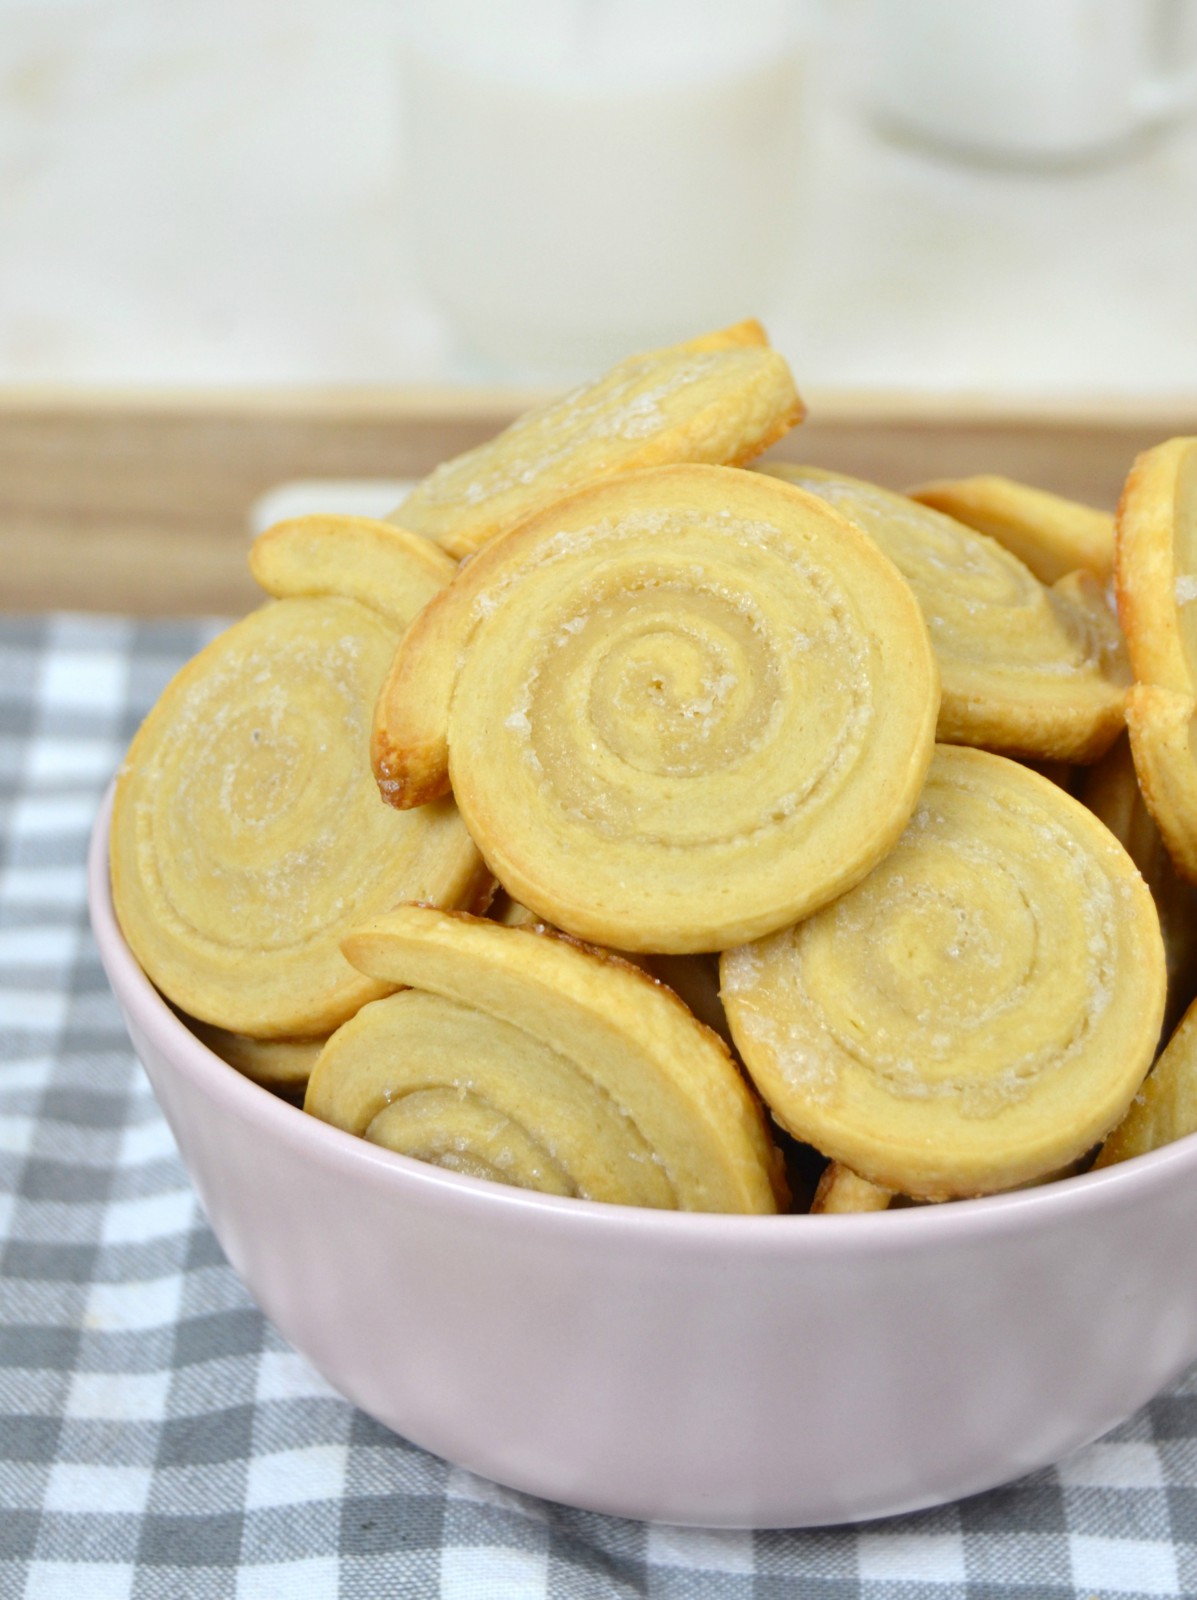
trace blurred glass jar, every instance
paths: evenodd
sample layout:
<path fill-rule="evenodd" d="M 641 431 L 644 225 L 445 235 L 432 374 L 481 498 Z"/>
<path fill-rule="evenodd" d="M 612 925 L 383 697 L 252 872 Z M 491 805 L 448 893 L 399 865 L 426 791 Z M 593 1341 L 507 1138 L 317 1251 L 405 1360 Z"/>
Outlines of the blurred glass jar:
<path fill-rule="evenodd" d="M 883 126 L 933 143 L 953 154 L 1011 164 L 1050 166 L 1098 160 L 1124 152 L 1143 134 L 1182 113 L 1197 97 L 1197 0 L 870 0 L 868 37 L 872 104 Z"/>
<path fill-rule="evenodd" d="M 473 348 L 504 363 L 566 369 L 613 360 L 640 346 L 662 343 L 765 310 L 784 277 L 794 219 L 793 191 L 800 111 L 801 32 L 792 0 L 458 0 L 428 0 L 410 5 L 401 84 L 409 226 L 425 285 Z"/>

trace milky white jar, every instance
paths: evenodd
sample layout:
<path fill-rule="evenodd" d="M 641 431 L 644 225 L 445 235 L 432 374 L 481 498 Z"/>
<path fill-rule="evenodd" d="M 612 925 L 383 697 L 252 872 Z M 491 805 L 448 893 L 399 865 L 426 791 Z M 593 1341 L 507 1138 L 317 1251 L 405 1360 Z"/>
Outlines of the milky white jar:
<path fill-rule="evenodd" d="M 405 47 L 402 92 L 408 226 L 427 287 L 473 346 L 502 360 L 565 366 L 618 359 L 638 345 L 662 342 L 764 310 L 784 274 L 790 228 L 799 106 L 800 52 L 793 7 L 778 0 L 590 0 L 439 0 L 414 9 Z"/>
<path fill-rule="evenodd" d="M 1032 165 L 1064 164 L 1116 154 L 1147 129 L 1183 111 L 1197 90 L 1197 0 L 872 0 L 867 12 L 873 105 L 885 123 L 965 155 Z"/>

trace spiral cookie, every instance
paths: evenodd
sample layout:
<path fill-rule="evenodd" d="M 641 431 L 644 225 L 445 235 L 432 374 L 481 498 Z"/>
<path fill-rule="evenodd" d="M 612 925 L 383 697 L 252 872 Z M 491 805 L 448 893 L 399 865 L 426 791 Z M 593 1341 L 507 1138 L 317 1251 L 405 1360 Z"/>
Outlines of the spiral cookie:
<path fill-rule="evenodd" d="M 505 530 L 582 484 L 640 467 L 675 462 L 739 464 L 752 459 L 802 419 L 804 411 L 785 360 L 769 347 L 758 323 L 747 322 L 689 342 L 629 358 L 596 381 L 522 417 L 494 439 L 440 465 L 396 510 L 393 520 L 434 540 L 458 558 L 473 553 Z"/>
<path fill-rule="evenodd" d="M 450 800 L 406 817 L 379 803 L 367 758 L 372 705 L 400 637 L 399 610 L 423 603 L 444 580 L 405 546 L 418 540 L 389 528 L 385 560 L 370 567 L 374 606 L 328 592 L 272 602 L 227 630 L 176 675 L 138 732 L 118 779 L 111 832 L 112 894 L 124 934 L 143 968 L 169 999 L 191 1016 L 232 1032 L 271 1038 L 324 1034 L 386 988 L 352 968 L 339 951 L 346 930 L 403 899 L 469 905 L 488 876 Z M 360 586 L 360 576 L 331 571 L 321 580 Z M 346 568 L 351 569 L 357 529 L 345 541 Z M 278 534 L 272 541 L 278 550 L 292 535 Z"/>
<path fill-rule="evenodd" d="M 914 806 L 930 756 L 937 701 L 937 675 L 925 628 L 910 591 L 871 541 L 819 500 L 763 475 L 684 465 L 629 474 L 578 493 L 515 530 L 466 565 L 408 633 L 379 701 L 373 750 L 383 794 L 408 804 L 444 787 L 448 770 L 461 814 L 499 881 L 538 916 L 579 936 L 620 949 L 673 953 L 719 949 L 786 924 L 851 886 L 894 844 Z"/>
<path fill-rule="evenodd" d="M 1143 796 L 1178 872 L 1189 882 L 1197 881 L 1197 672 L 1197 438 L 1175 438 L 1138 456 L 1125 484 L 1117 516 L 1116 596 L 1136 682 L 1127 699 L 1127 722 L 1134 762 Z"/>
<path fill-rule="evenodd" d="M 900 843 L 861 884 L 805 923 L 722 956 L 723 1000 L 742 1058 L 780 1124 L 882 1189 L 931 1200 L 1007 1189 L 1055 1173 L 1095 1144 L 1122 1116 L 1151 1063 L 1164 1004 L 1164 956 L 1154 904 L 1125 850 L 1085 808 L 1026 767 L 987 752 L 940 746 L 921 800 Z"/>
<path fill-rule="evenodd" d="M 669 991 L 626 963 L 558 936 L 414 906 L 399 909 L 345 940 L 346 955 L 381 983 L 411 987 L 365 1008 L 330 1039 L 310 1079 L 304 1109 L 323 1120 L 407 1155 L 469 1174 L 554 1194 L 659 1208 L 770 1213 L 786 1200 L 780 1157 L 769 1139 L 761 1111 L 721 1043 L 695 1020 Z"/>
<path fill-rule="evenodd" d="M 950 742 L 976 745 L 1017 756 L 1085 762 L 1099 758 L 1124 726 L 1123 699 L 1129 678 L 1121 638 L 1095 579 L 1074 573 L 1049 589 L 997 542 L 930 508 L 879 487 L 819 469 L 778 465 L 764 469 L 823 497 L 871 535 L 909 581 L 924 612 L 942 672 L 942 702 L 938 737 Z"/>
<path fill-rule="evenodd" d="M 1114 560 L 1114 518 L 1109 514 L 1001 476 L 987 475 L 924 483 L 908 491 L 910 497 L 992 538 L 1014 555 L 1038 578 L 1048 585 L 1076 570 L 1088 571 L 1103 584 L 1110 579 Z"/>

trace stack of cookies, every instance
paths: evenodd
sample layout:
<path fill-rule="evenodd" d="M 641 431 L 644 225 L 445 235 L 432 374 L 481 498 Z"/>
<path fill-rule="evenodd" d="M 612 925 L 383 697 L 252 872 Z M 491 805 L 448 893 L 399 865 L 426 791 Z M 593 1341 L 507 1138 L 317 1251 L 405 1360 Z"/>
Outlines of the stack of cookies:
<path fill-rule="evenodd" d="M 466 1174 L 564 1196 L 703 1211 L 862 1210 L 997 1192 L 1138 1152 L 1197 1125 L 1187 1022 L 1152 1070 L 1166 1012 L 1174 1023 L 1196 988 L 1189 882 L 1197 878 L 1197 770 L 1188 737 L 1197 704 L 1197 634 L 1187 637 L 1184 608 L 1197 596 L 1197 441 L 1171 441 L 1135 465 L 1115 531 L 1109 517 L 992 477 L 925 485 L 906 496 L 816 467 L 746 467 L 804 415 L 787 366 L 752 321 L 621 365 L 433 472 L 386 522 L 327 516 L 283 522 L 256 541 L 250 564 L 271 600 L 214 642 L 173 681 L 135 739 L 118 782 L 111 845 L 114 903 L 128 942 L 150 978 L 226 1061 L 326 1121 L 403 1154 Z M 1107 593 L 1112 568 L 1125 639 Z"/>

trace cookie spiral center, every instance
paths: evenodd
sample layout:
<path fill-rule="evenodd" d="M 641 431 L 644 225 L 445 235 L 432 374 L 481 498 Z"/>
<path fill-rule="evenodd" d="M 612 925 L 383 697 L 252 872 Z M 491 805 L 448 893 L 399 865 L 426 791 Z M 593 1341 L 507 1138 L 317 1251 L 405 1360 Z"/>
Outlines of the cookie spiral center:
<path fill-rule="evenodd" d="M 637 771 L 661 777 L 690 777 L 724 768 L 738 759 L 756 742 L 769 718 L 764 696 L 752 692 L 755 680 L 773 680 L 766 651 L 742 618 L 727 606 L 704 608 L 725 614 L 705 617 L 705 629 L 681 619 L 667 625 L 650 616 L 641 620 L 633 616 L 612 645 L 595 661 L 588 698 L 589 723 L 607 751 Z"/>

